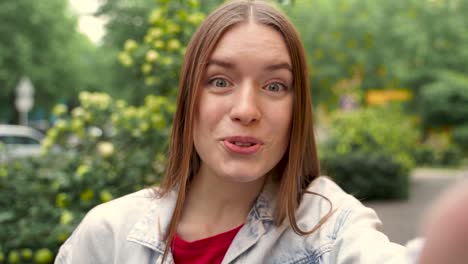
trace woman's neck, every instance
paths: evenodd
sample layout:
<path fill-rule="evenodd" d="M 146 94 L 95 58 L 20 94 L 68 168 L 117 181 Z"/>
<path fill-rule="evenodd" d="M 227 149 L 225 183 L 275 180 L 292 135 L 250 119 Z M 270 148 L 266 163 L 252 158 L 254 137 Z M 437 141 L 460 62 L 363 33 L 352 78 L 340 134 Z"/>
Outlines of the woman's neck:
<path fill-rule="evenodd" d="M 193 179 L 188 189 L 182 214 L 177 231 L 182 238 L 189 241 L 200 239 L 224 232 L 243 224 L 258 195 L 262 190 L 265 179 L 265 176 L 252 182 L 244 183 L 234 182 L 227 179 L 206 173 L 201 170 Z"/>

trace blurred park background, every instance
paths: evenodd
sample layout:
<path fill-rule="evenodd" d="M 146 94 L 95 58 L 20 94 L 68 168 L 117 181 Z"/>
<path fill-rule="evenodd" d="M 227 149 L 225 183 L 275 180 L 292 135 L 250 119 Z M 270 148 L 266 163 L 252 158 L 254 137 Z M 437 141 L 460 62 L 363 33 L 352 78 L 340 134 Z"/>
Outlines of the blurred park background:
<path fill-rule="evenodd" d="M 0 263 L 51 263 L 58 249 L 89 209 L 96 205 L 159 182 L 164 168 L 180 67 L 185 49 L 191 35 L 204 18 L 221 0 L 87 0 L 7 1 L 0 1 L 0 183 Z M 276 0 L 276 4 L 290 16 L 300 32 L 307 52 L 322 172 L 334 178 L 344 189 L 370 205 L 383 200 L 401 204 L 411 200 L 414 181 L 415 168 L 441 168 L 445 171 L 462 171 L 468 164 L 468 0 Z M 15 147 L 26 144 L 6 140 L 1 134 L 6 124 L 32 127 L 45 135 L 37 146 L 41 152 L 27 157 L 14 157 Z M 450 173 L 442 173 L 444 177 L 452 177 Z"/>

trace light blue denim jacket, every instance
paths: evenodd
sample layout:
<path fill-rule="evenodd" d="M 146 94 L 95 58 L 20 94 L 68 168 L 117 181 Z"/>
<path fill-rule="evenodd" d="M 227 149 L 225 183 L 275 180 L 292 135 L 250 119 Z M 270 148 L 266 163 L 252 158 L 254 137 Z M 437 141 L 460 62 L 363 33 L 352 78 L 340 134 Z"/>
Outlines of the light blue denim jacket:
<path fill-rule="evenodd" d="M 274 226 L 273 217 L 277 187 L 272 181 L 266 184 L 247 217 L 246 222 L 232 242 L 223 260 L 222 264 L 233 263 L 314 263 L 319 264 L 338 263 L 342 264 L 359 263 L 415 263 L 422 244 L 422 240 L 416 240 L 405 247 L 389 242 L 388 238 L 378 230 L 382 224 L 373 210 L 364 206 L 355 198 L 347 194 L 328 178 L 320 177 L 308 187 L 309 191 L 320 193 L 331 200 L 335 211 L 325 224 L 313 234 L 304 237 L 298 235 L 285 223 L 279 226 Z M 152 263 L 161 263 L 162 255 L 166 246 L 163 239 L 175 206 L 176 192 L 159 199 L 149 190 L 143 190 L 95 207 L 90 211 L 71 236 L 62 246 L 55 260 L 55 264 L 87 264 L 136 263 L 141 264 Z M 329 210 L 329 203 L 317 195 L 305 194 L 297 211 L 297 223 L 302 230 L 311 230 Z M 170 253 L 165 263 L 174 263 Z"/>

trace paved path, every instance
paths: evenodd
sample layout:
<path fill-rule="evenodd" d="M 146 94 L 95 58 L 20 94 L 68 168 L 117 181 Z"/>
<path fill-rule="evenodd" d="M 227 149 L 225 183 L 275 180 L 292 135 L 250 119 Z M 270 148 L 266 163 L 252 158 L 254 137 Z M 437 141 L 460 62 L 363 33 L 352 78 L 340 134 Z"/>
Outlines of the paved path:
<path fill-rule="evenodd" d="M 413 172 L 411 180 L 411 198 L 407 201 L 381 202 L 369 202 L 364 204 L 374 209 L 377 212 L 383 223 L 383 232 L 387 234 L 391 241 L 401 244 L 405 243 L 418 235 L 419 227 L 426 210 L 432 201 L 439 196 L 444 189 L 462 178 L 468 178 L 468 168 L 464 170 L 428 169 L 418 169 Z"/>

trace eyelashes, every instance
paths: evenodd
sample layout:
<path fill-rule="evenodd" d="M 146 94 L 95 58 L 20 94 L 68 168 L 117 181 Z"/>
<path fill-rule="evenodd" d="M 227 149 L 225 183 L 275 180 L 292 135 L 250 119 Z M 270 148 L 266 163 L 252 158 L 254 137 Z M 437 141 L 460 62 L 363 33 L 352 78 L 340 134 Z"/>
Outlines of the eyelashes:
<path fill-rule="evenodd" d="M 265 91 L 276 93 L 285 91 L 289 90 L 289 86 L 280 81 L 271 81 L 262 87 Z M 225 88 L 232 87 L 233 85 L 230 81 L 223 77 L 214 77 L 208 80 L 208 84 L 212 87 L 217 88 Z"/>
<path fill-rule="evenodd" d="M 217 77 L 210 79 L 209 82 L 210 85 L 217 88 L 225 88 L 233 85 L 230 82 L 224 78 L 220 77 Z"/>
<path fill-rule="evenodd" d="M 268 91 L 275 92 L 279 92 L 288 90 L 288 87 L 282 83 L 278 82 L 274 82 L 267 84 L 265 88 Z"/>

